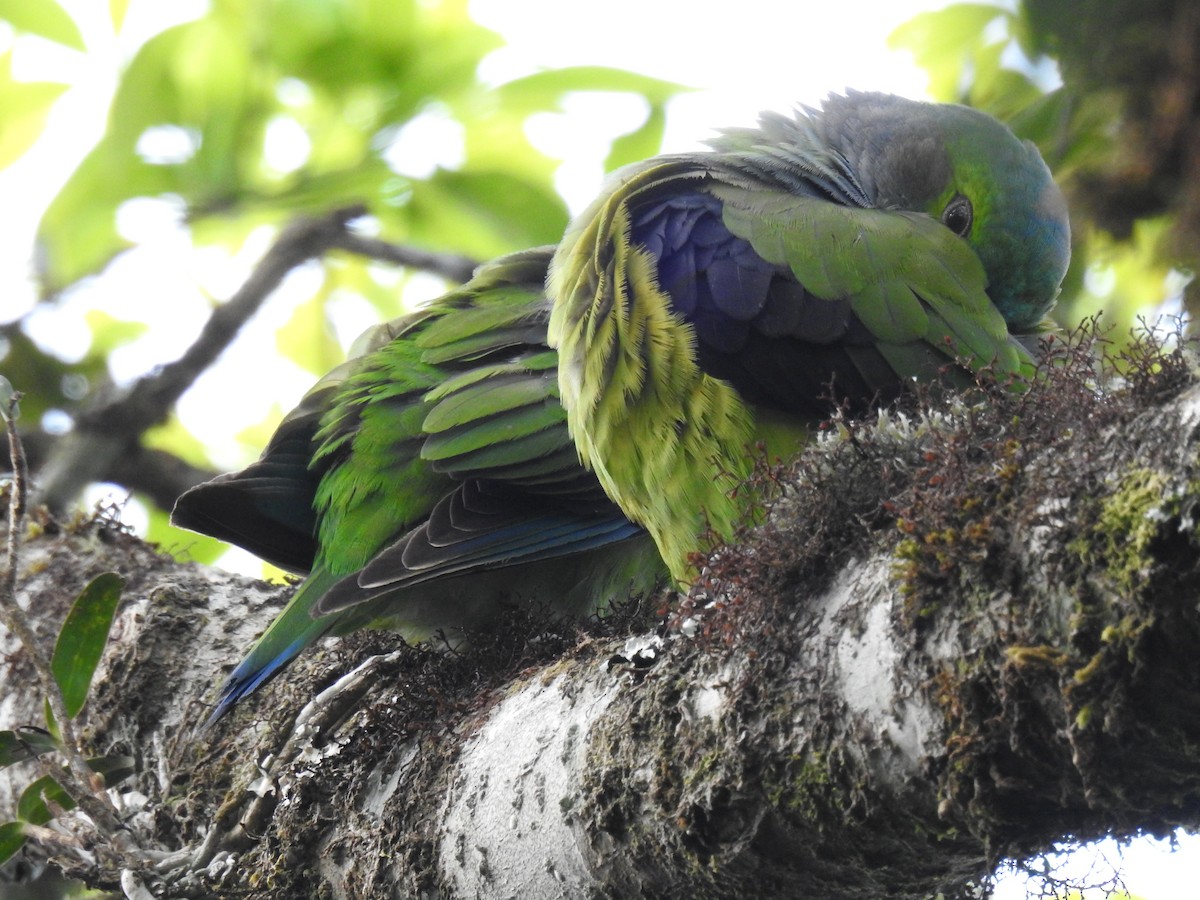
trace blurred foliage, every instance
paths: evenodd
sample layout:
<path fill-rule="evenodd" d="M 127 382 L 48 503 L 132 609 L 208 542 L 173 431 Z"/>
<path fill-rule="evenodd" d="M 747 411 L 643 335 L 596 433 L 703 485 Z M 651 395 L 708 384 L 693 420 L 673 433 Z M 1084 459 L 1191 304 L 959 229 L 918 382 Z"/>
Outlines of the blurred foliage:
<path fill-rule="evenodd" d="M 961 3 L 919 15 L 892 33 L 892 46 L 909 49 L 929 74 L 934 99 L 971 104 L 1008 122 L 1019 135 L 1036 143 L 1068 195 L 1072 211 L 1074 256 L 1055 317 L 1067 328 L 1100 311 L 1118 340 L 1137 317 L 1194 310 L 1195 286 L 1187 283 L 1200 258 L 1200 156 L 1200 95 L 1195 53 L 1200 35 L 1200 7 L 1191 0 L 1023 0 L 1019 3 Z"/>
<path fill-rule="evenodd" d="M 122 66 L 103 133 L 51 202 L 36 230 L 35 274 L 42 304 L 62 303 L 76 287 L 106 276 L 110 265 L 134 244 L 119 220 L 134 204 L 151 205 L 184 227 L 194 247 L 234 255 L 266 245 L 262 237 L 298 215 L 362 204 L 369 210 L 368 229 L 391 241 L 483 259 L 558 240 L 567 222 L 567 209 L 552 185 L 558 162 L 532 144 L 525 130 L 531 116 L 560 110 L 568 95 L 579 92 L 612 92 L 642 98 L 643 120 L 613 141 L 606 165 L 613 167 L 657 152 L 663 134 L 665 103 L 681 86 L 624 71 L 588 66 L 538 73 L 493 87 L 482 82 L 477 69 L 502 40 L 467 17 L 467 0 L 213 0 L 202 16 L 151 35 Z M 33 340 L 21 320 L 0 325 L 0 368 L 25 395 L 25 425 L 65 427 L 107 381 L 111 353 L 141 338 L 145 327 L 114 307 L 87 311 L 90 346 L 79 358 L 62 359 L 59 350 Z M 49 111 L 70 84 L 13 80 L 10 63 L 14 52 L 52 42 L 57 53 L 96 54 L 96 37 L 55 0 L 0 0 L 0 52 L 9 26 L 9 49 L 0 53 L 0 169 L 24 156 L 42 133 Z M 339 253 L 317 263 L 322 281 L 276 333 L 275 351 L 315 375 L 340 361 L 343 351 L 329 320 L 325 301 L 339 292 L 371 305 L 380 319 L 398 314 L 405 277 L 386 267 Z M 174 423 L 143 440 L 205 466 L 202 444 Z M 164 511 L 152 509 L 149 536 L 210 559 L 220 545 L 168 530 Z M 110 0 L 108 45 L 124 25 L 128 2 Z"/>
<path fill-rule="evenodd" d="M 465 0 L 424 3 L 419 0 L 219 0 L 204 17 L 168 29 L 146 41 L 121 75 L 105 133 L 46 211 L 38 236 L 41 283 L 50 294 L 100 269 L 129 244 L 118 232 L 116 214 L 121 204 L 138 197 L 180 197 L 197 241 L 236 246 L 260 224 L 278 224 L 284 217 L 361 200 L 390 238 L 487 258 L 515 248 L 556 241 L 567 215 L 552 186 L 554 162 L 530 144 L 523 127 L 532 113 L 556 109 L 570 90 L 628 91 L 648 98 L 647 128 L 656 142 L 662 125 L 652 113 L 675 91 L 673 84 L 595 67 L 514 82 L 497 91 L 486 88 L 475 73 L 481 60 L 501 44 L 497 36 L 468 19 Z M 462 132 L 462 161 L 421 176 L 407 174 L 395 153 L 407 131 L 435 125 Z M 273 141 L 290 145 L 284 162 L 271 152 Z"/>

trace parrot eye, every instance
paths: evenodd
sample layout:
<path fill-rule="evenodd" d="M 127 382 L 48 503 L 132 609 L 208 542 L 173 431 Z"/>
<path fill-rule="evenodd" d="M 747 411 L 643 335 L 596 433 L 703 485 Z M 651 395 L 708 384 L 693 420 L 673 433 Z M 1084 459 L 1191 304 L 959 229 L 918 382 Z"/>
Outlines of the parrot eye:
<path fill-rule="evenodd" d="M 968 198 L 960 194 L 955 196 L 947 206 L 941 217 L 941 221 L 952 231 L 961 237 L 966 238 L 970 231 L 973 220 L 973 211 L 971 202 Z"/>

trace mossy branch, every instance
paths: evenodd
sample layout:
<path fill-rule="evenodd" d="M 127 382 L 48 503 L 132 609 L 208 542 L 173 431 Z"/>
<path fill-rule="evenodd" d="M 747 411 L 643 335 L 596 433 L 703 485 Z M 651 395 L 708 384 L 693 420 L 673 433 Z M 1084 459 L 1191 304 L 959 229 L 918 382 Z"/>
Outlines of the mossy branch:
<path fill-rule="evenodd" d="M 133 786 L 148 804 L 129 822 L 141 845 L 162 856 L 158 887 L 178 896 L 575 895 L 910 897 L 968 892 L 1002 860 L 1031 860 L 1064 840 L 1200 827 L 1200 676 L 1193 662 L 1200 634 L 1200 396 L 1184 350 L 1158 344 L 1127 360 L 1123 384 L 1100 381 L 1082 343 L 1051 356 L 1042 379 L 1022 395 L 987 388 L 970 400 L 930 397 L 868 421 L 837 419 L 790 473 L 767 473 L 762 488 L 781 491 L 766 520 L 706 559 L 706 578 L 658 630 L 637 615 L 577 628 L 513 610 L 504 629 L 477 637 L 469 650 L 406 649 L 390 634 L 359 633 L 314 651 L 211 731 L 200 735 L 215 683 L 286 597 L 284 591 L 170 562 L 99 521 L 37 539 L 23 584 L 39 614 L 101 567 L 123 573 L 128 601 L 86 721 L 99 750 L 138 747 L 146 764 Z M 350 718 L 300 713 L 324 689 L 344 700 L 338 678 L 363 663 Z"/>

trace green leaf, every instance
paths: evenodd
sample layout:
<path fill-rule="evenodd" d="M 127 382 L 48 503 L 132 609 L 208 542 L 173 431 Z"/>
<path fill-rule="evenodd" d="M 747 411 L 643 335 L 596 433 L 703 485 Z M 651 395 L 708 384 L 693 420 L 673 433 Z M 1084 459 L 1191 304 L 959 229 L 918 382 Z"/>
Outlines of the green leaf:
<path fill-rule="evenodd" d="M 229 550 L 229 545 L 215 538 L 199 534 L 172 526 L 169 520 L 169 512 L 155 506 L 149 497 L 142 497 L 149 510 L 149 520 L 146 530 L 145 539 L 148 543 L 162 547 L 177 558 L 195 562 L 204 565 L 212 565 L 225 553 Z"/>
<path fill-rule="evenodd" d="M 624 165 L 651 157 L 660 152 L 665 126 L 665 107 L 661 105 L 653 105 L 650 110 L 646 121 L 636 129 L 614 139 L 604 165 L 606 171 L 612 171 Z"/>
<path fill-rule="evenodd" d="M 32 783 L 23 791 L 18 801 L 16 811 L 18 818 L 25 822 L 37 825 L 46 824 L 53 816 L 50 807 L 51 803 L 65 810 L 75 809 L 76 803 L 52 776 L 43 776 Z M 120 755 L 90 758 L 87 762 L 88 767 L 101 776 L 105 787 L 112 787 L 134 774 L 136 770 L 133 757 Z"/>
<path fill-rule="evenodd" d="M 1101 232 L 1088 235 L 1088 276 L 1083 282 L 1083 289 L 1063 300 L 1054 311 L 1057 320 L 1072 326 L 1083 318 L 1103 312 L 1105 322 L 1129 323 L 1162 303 L 1165 298 L 1180 290 L 1178 273 L 1173 271 L 1170 256 L 1162 250 L 1170 240 L 1172 224 L 1170 217 L 1143 217 L 1134 223 L 1129 239 L 1117 240 Z M 1119 345 L 1129 340 L 1131 333 L 1123 327 L 1114 329 L 1110 339 Z"/>
<path fill-rule="evenodd" d="M 20 850 L 26 840 L 24 830 L 26 824 L 16 821 L 0 824 L 0 866 Z"/>
<path fill-rule="evenodd" d="M 114 31 L 119 33 L 124 23 L 125 17 L 128 10 L 130 0 L 109 0 L 109 10 L 110 18 Z"/>
<path fill-rule="evenodd" d="M 107 358 L 113 350 L 136 340 L 145 334 L 149 327 L 146 323 L 119 319 L 100 309 L 93 309 L 84 312 L 84 319 L 92 336 L 92 342 L 89 352 Z"/>
<path fill-rule="evenodd" d="M 38 227 L 37 238 L 39 275 L 50 293 L 61 290 L 75 281 L 102 268 L 116 255 L 131 245 L 116 232 L 116 212 L 121 203 L 136 196 L 158 195 L 170 190 L 168 167 L 146 165 L 131 149 L 106 138 L 87 155 L 46 210 Z"/>
<path fill-rule="evenodd" d="M 270 439 L 287 411 L 278 404 L 273 404 L 268 414 L 260 421 L 242 429 L 235 434 L 235 438 L 247 456 L 247 465 Z"/>
<path fill-rule="evenodd" d="M 986 111 L 1004 121 L 1008 121 L 1011 117 L 1042 96 L 1042 91 L 1025 75 L 1005 67 L 1002 61 L 1012 42 L 999 41 L 977 48 L 973 57 L 974 80 L 966 94 L 966 101 L 972 106 Z"/>
<path fill-rule="evenodd" d="M 54 0 L 0 0 L 0 18 L 8 21 L 15 29 L 39 36 L 82 51 L 87 49 L 77 25 L 70 15 Z"/>
<path fill-rule="evenodd" d="M 204 18 L 165 30 L 143 44 L 123 74 L 112 103 L 108 131 L 82 161 L 44 213 L 37 235 L 39 274 L 50 294 L 101 268 L 130 245 L 116 230 L 116 216 L 121 204 L 136 197 L 170 195 L 182 198 L 189 208 L 229 210 L 245 189 L 239 161 L 262 143 L 257 139 L 269 107 L 262 72 L 252 73 L 249 43 L 223 28 L 223 23 Z M 138 152 L 139 141 L 149 128 L 174 125 L 197 136 L 197 152 L 179 164 L 156 164 Z"/>
<path fill-rule="evenodd" d="M 964 87 L 964 76 L 975 52 L 982 44 L 987 26 L 998 17 L 1007 15 L 1006 9 L 995 5 L 960 2 L 939 10 L 919 14 L 896 28 L 888 38 L 888 46 L 894 49 L 907 49 L 912 53 L 917 64 L 927 72 L 930 78 L 929 90 L 932 97 L 942 102 L 958 100 Z"/>
<path fill-rule="evenodd" d="M 404 209 L 411 227 L 420 230 L 423 240 L 434 246 L 448 247 L 478 258 L 488 258 L 517 249 L 551 243 L 560 238 L 567 222 L 567 214 L 561 199 L 553 190 L 503 171 L 455 171 L 439 170 L 429 180 L 414 183 L 411 201 Z"/>
<path fill-rule="evenodd" d="M 49 734 L 39 729 L 24 728 L 20 729 L 0 731 L 0 769 L 58 749 L 58 742 Z"/>
<path fill-rule="evenodd" d="M 24 154 L 42 134 L 51 106 L 66 89 L 68 85 L 45 82 L 26 82 L 14 80 L 11 75 L 11 52 L 0 55 L 0 110 L 4 111 L 0 119 L 0 168 L 6 167 Z"/>
<path fill-rule="evenodd" d="M 674 95 L 692 89 L 685 85 L 619 69 L 597 66 L 578 66 L 543 71 L 508 82 L 497 87 L 495 92 L 504 103 L 531 111 L 555 110 L 565 94 L 578 91 L 601 91 L 639 94 L 655 105 L 664 103 Z"/>
<path fill-rule="evenodd" d="M 43 775 L 21 793 L 17 803 L 17 818 L 31 824 L 47 824 L 54 816 L 49 804 L 68 810 L 76 809 L 76 803 L 52 775 Z M 88 761 L 88 768 L 100 775 L 105 787 L 113 787 L 137 771 L 132 756 L 97 756 Z"/>
<path fill-rule="evenodd" d="M 44 712 L 44 717 L 46 724 L 46 729 L 51 738 L 57 742 L 61 743 L 62 739 L 61 730 L 57 721 L 50 703 L 49 698 L 43 698 Z"/>
<path fill-rule="evenodd" d="M 209 446 L 202 437 L 196 435 L 187 430 L 176 414 L 171 414 L 166 420 L 147 429 L 142 436 L 142 445 L 148 449 L 158 449 L 166 451 L 199 468 L 210 467 L 214 464 L 208 455 Z M 254 458 L 266 441 L 257 445 L 257 450 L 247 461 Z M 267 432 L 266 436 L 269 440 L 271 432 Z"/>
<path fill-rule="evenodd" d="M 43 825 L 53 817 L 48 805 L 52 803 L 65 810 L 72 810 L 76 804 L 56 780 L 50 776 L 42 776 L 30 784 L 22 793 L 18 800 L 16 812 L 19 819 L 34 825 Z"/>
<path fill-rule="evenodd" d="M 344 353 L 334 334 L 325 312 L 326 290 L 325 286 L 312 297 L 298 306 L 289 321 L 275 332 L 276 348 L 282 356 L 317 376 L 324 374 L 343 360 Z"/>
<path fill-rule="evenodd" d="M 118 603 L 123 582 L 118 574 L 109 572 L 99 575 L 86 586 L 74 603 L 59 634 L 51 663 L 52 671 L 62 692 L 68 716 L 75 717 L 86 701 L 92 678 L 103 651 Z"/>

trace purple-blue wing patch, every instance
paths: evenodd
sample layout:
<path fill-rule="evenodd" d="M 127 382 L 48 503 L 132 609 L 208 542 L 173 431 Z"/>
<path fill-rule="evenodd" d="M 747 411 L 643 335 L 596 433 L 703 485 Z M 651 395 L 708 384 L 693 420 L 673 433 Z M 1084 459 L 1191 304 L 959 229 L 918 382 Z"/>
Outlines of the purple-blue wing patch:
<path fill-rule="evenodd" d="M 904 380 L 880 350 L 880 341 L 853 313 L 848 299 L 815 297 L 797 280 L 790 267 L 768 262 L 745 240 L 732 234 L 724 224 L 721 202 L 710 194 L 695 189 L 664 199 L 660 197 L 633 210 L 631 240 L 656 258 L 659 288 L 669 297 L 672 311 L 691 324 L 697 339 L 697 363 L 710 375 L 730 382 L 748 401 L 796 413 L 824 416 L 834 400 L 860 405 L 897 394 Z M 946 361 L 930 348 L 930 366 Z"/>

